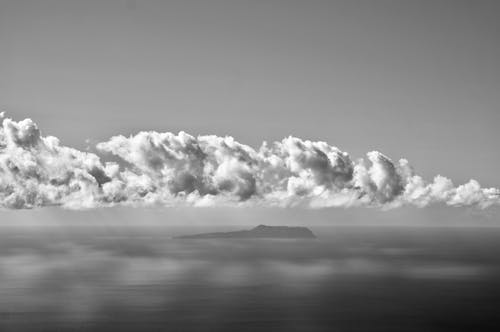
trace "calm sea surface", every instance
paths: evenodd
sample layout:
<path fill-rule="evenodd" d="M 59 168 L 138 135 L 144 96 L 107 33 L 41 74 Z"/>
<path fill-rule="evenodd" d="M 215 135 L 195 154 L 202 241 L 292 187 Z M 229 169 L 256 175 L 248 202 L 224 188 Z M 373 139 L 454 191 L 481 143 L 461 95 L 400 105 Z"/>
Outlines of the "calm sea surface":
<path fill-rule="evenodd" d="M 143 227 L 73 227 L 22 228 L 0 227 L 0 331 L 256 331 L 493 331 L 500 327 L 500 229 L 488 228 L 372 227 L 311 227 L 319 240 L 189 240 L 171 239 L 175 235 L 196 233 L 215 229 Z"/>

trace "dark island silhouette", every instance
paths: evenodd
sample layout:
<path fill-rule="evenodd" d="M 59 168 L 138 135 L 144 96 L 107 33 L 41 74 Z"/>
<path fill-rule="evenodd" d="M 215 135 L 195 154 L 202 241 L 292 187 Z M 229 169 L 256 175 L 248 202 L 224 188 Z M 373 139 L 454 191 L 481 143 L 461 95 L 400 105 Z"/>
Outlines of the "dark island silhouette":
<path fill-rule="evenodd" d="M 260 225 L 250 230 L 246 230 L 227 232 L 206 233 L 174 237 L 178 239 L 226 239 L 234 238 L 245 239 L 260 238 L 299 239 L 312 239 L 316 238 L 312 231 L 305 227 L 272 226 Z"/>

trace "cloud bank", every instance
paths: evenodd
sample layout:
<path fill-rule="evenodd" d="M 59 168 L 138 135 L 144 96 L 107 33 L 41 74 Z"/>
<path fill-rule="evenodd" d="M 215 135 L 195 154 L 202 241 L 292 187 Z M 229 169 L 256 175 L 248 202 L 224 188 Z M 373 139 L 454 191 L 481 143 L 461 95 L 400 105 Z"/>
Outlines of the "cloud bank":
<path fill-rule="evenodd" d="M 405 159 L 395 162 L 380 152 L 374 151 L 368 153 L 365 159 L 353 161 L 348 154 L 324 142 L 316 142 L 290 137 L 268 145 L 265 141 L 258 150 L 238 142 L 231 137 L 220 137 L 212 135 L 194 137 L 184 132 L 174 133 L 142 132 L 130 137 L 116 136 L 96 145 L 101 156 L 114 155 L 120 162 L 105 161 L 100 156 L 61 145 L 56 137 L 42 135 L 37 125 L 30 118 L 17 122 L 0 115 L 0 208 L 21 209 L 56 205 L 74 209 L 121 205 L 146 206 L 151 205 L 174 206 L 268 206 L 313 208 L 358 206 L 392 208 L 407 205 L 422 207 L 437 203 L 452 206 L 475 206 L 483 208 L 500 203 L 500 190 L 496 188 L 482 188 L 475 179 L 456 187 L 450 179 L 439 175 L 429 182 L 417 175 Z"/>

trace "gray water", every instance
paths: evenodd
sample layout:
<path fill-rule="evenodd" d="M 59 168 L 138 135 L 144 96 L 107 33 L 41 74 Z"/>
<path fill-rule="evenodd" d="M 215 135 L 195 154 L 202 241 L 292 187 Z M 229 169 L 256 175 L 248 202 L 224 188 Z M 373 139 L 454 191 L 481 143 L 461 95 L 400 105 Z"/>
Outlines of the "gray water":
<path fill-rule="evenodd" d="M 21 228 L 5 227 L 0 228 L 0 331 L 259 331 L 493 331 L 500 321 L 500 230 L 495 228 L 367 227 L 311 227 L 319 240 L 183 240 L 170 238 L 176 235 L 201 232 L 197 228 L 128 227 L 72 227 Z"/>

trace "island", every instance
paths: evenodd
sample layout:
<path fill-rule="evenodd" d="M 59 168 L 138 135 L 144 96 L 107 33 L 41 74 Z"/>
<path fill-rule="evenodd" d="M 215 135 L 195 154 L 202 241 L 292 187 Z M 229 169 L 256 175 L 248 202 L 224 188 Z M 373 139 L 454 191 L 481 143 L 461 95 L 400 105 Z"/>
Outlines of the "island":
<path fill-rule="evenodd" d="M 178 239 L 228 239 L 232 238 L 247 239 L 257 238 L 296 239 L 315 239 L 316 237 L 311 230 L 305 227 L 274 226 L 260 225 L 250 230 L 246 230 L 227 232 L 206 233 L 174 237 Z"/>

